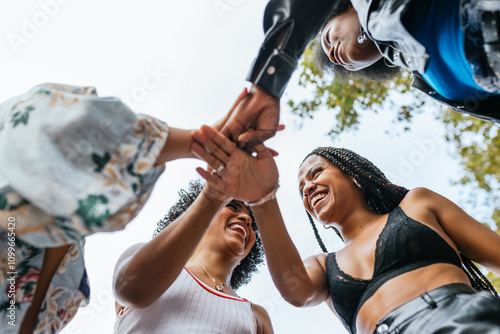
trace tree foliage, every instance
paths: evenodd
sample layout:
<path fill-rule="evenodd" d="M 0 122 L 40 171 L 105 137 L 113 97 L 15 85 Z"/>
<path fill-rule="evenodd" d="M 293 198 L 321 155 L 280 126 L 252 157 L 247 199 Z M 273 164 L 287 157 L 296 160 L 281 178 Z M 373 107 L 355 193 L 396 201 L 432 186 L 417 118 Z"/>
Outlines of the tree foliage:
<path fill-rule="evenodd" d="M 301 118 L 314 118 L 315 113 L 321 108 L 326 108 L 333 114 L 336 120 L 332 125 L 329 134 L 333 141 L 340 133 L 347 131 L 356 131 L 362 119 L 362 112 L 377 112 L 383 109 L 395 110 L 394 122 L 402 124 L 405 131 L 411 127 L 411 118 L 421 111 L 426 102 L 425 94 L 415 93 L 410 87 L 412 79 L 408 72 L 404 71 L 394 79 L 386 83 L 382 83 L 359 79 L 343 83 L 336 80 L 329 74 L 323 74 L 314 63 L 311 48 L 307 48 L 300 66 L 299 85 L 313 89 L 312 96 L 300 101 L 287 101 L 292 113 Z M 456 186 L 467 186 L 469 205 L 481 204 L 492 209 L 492 214 L 480 218 L 490 227 L 500 234 L 500 128 L 489 123 L 440 106 L 438 119 L 444 123 L 446 129 L 445 138 L 461 161 L 463 167 L 461 180 L 455 180 Z M 500 292 L 500 278 L 490 273 L 488 277 Z"/>
<path fill-rule="evenodd" d="M 300 68 L 299 86 L 312 86 L 314 91 L 313 96 L 298 102 L 292 100 L 288 101 L 292 113 L 302 118 L 313 118 L 316 111 L 325 107 L 333 113 L 336 120 L 329 133 L 333 137 L 345 131 L 357 129 L 360 122 L 359 112 L 378 112 L 383 108 L 397 111 L 394 120 L 407 124 L 411 121 L 411 117 L 418 112 L 425 103 L 425 99 L 421 96 L 413 93 L 410 89 L 411 81 L 411 75 L 407 72 L 403 72 L 393 80 L 383 83 L 371 81 L 364 79 L 350 80 L 346 84 L 333 79 L 333 75 L 323 74 L 313 61 L 312 51 L 308 47 L 302 60 Z M 412 95 L 412 99 L 407 99 L 409 103 L 401 103 L 387 97 L 396 94 Z"/>

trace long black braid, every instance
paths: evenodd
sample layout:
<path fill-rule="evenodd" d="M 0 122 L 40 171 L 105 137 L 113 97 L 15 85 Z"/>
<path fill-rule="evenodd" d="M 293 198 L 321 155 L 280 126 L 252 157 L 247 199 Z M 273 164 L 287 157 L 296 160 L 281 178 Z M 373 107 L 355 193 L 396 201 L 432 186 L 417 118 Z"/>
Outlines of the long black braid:
<path fill-rule="evenodd" d="M 363 190 L 364 196 L 371 208 L 379 214 L 384 214 L 388 213 L 398 206 L 409 190 L 405 188 L 391 183 L 380 169 L 377 168 L 372 162 L 352 151 L 344 148 L 324 147 L 318 147 L 305 157 L 304 162 L 310 155 L 318 155 L 330 161 L 343 172 L 352 177 L 357 181 Z M 497 292 L 489 281 L 472 261 L 462 254 L 460 254 L 462 261 L 462 268 L 467 275 L 474 289 L 488 291 L 497 297 L 499 297 Z M 315 235 L 320 246 L 323 251 L 328 252 L 309 213 L 307 213 Z M 334 229 L 337 234 L 342 238 L 338 230 Z"/>

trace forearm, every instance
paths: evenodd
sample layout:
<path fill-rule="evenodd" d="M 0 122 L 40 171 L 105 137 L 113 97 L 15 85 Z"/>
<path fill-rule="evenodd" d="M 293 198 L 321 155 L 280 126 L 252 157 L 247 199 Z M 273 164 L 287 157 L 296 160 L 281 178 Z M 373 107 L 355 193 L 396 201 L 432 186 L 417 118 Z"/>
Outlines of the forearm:
<path fill-rule="evenodd" d="M 166 142 L 156 162 L 157 165 L 162 165 L 168 161 L 174 160 L 182 158 L 196 158 L 190 151 L 190 149 L 192 142 L 191 134 L 192 130 L 189 130 L 169 127 L 169 134 Z"/>
<path fill-rule="evenodd" d="M 309 304 L 314 295 L 315 289 L 302 260 L 286 229 L 277 201 L 274 199 L 252 208 L 260 233 L 268 265 L 273 281 L 285 300 L 296 306 L 303 306 Z"/>
<path fill-rule="evenodd" d="M 122 306 L 147 307 L 165 292 L 175 280 L 196 248 L 216 214 L 227 203 L 208 199 L 202 192 L 194 203 L 190 206 L 188 210 L 151 241 L 145 245 L 126 262 L 120 267 L 115 283 L 115 289 L 117 300 Z"/>

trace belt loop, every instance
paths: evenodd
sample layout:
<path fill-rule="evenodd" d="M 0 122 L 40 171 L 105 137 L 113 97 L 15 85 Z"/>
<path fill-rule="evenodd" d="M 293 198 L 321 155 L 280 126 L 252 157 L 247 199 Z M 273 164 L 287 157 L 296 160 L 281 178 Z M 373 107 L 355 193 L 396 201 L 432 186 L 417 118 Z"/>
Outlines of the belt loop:
<path fill-rule="evenodd" d="M 422 299 L 433 309 L 437 307 L 437 304 L 431 296 L 427 293 L 423 293 L 421 296 Z"/>

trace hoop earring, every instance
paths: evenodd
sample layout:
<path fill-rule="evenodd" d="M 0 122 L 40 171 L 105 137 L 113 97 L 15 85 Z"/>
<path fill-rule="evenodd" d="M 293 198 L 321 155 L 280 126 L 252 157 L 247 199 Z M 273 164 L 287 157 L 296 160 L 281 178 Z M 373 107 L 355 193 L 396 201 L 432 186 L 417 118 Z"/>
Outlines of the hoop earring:
<path fill-rule="evenodd" d="M 368 38 L 365 31 L 361 28 L 360 29 L 360 34 L 357 39 L 358 44 L 364 44 L 368 39 Z"/>
<path fill-rule="evenodd" d="M 354 178 L 353 181 L 356 186 L 361 189 L 362 187 L 357 180 L 357 179 Z"/>
<path fill-rule="evenodd" d="M 326 229 L 333 229 L 333 227 L 332 226 L 324 225 L 323 224 L 323 228 Z"/>

